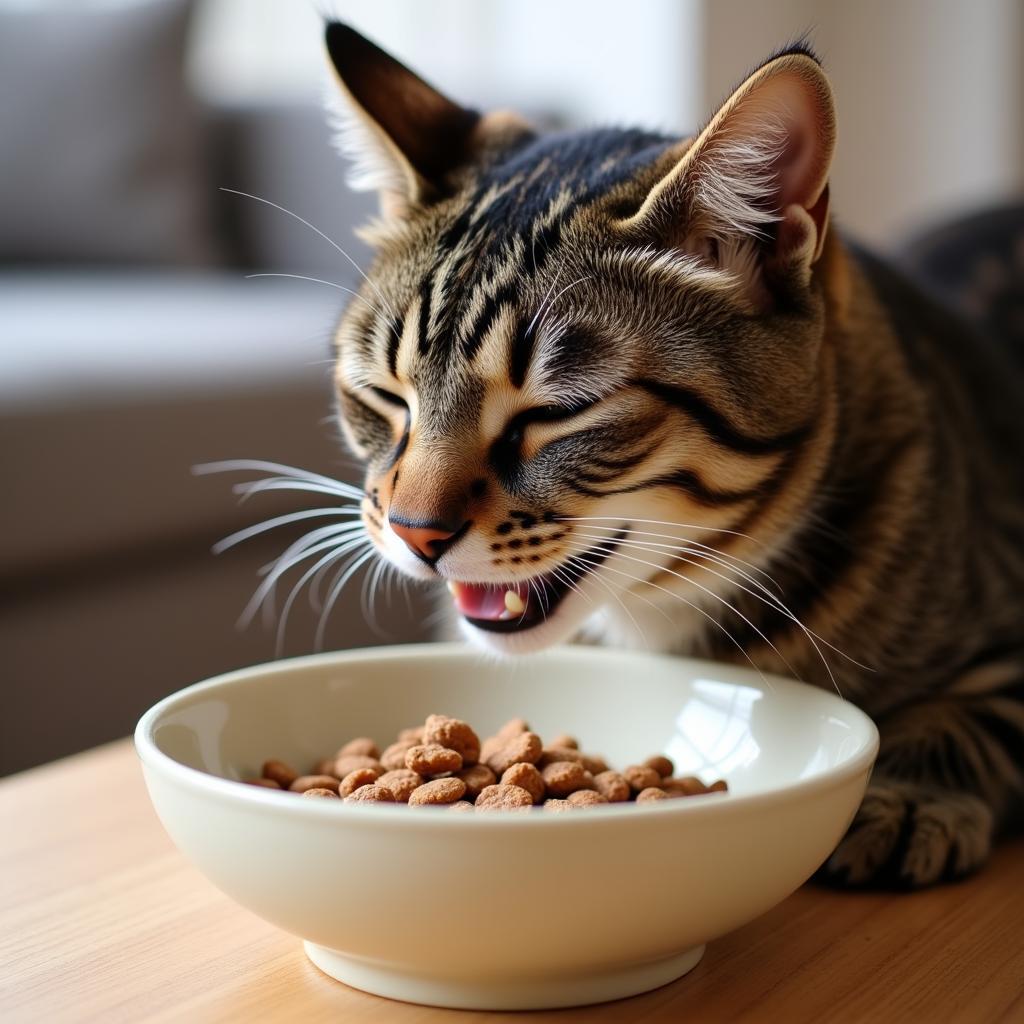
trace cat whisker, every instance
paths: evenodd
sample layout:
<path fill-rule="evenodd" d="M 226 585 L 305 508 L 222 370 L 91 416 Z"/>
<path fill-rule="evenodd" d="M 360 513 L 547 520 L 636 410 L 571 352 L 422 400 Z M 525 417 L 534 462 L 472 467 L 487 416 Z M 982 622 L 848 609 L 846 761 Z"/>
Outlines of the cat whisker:
<path fill-rule="evenodd" d="M 279 527 L 314 518 L 348 516 L 348 512 L 333 508 L 324 508 L 299 511 L 281 515 L 257 524 L 242 529 L 217 542 L 211 549 L 214 554 L 220 554 L 236 545 L 260 534 Z"/>
<path fill-rule="evenodd" d="M 272 473 L 306 482 L 316 482 L 332 488 L 341 496 L 361 499 L 366 494 L 362 488 L 320 474 L 279 463 L 264 460 L 236 459 L 194 465 L 191 469 L 192 475 L 207 475 L 226 472 L 245 471 Z"/>
<path fill-rule="evenodd" d="M 386 322 L 393 333 L 397 336 L 397 329 L 389 320 L 388 316 L 356 290 L 347 287 L 333 282 L 304 275 L 280 272 L 258 272 L 244 275 L 246 280 L 250 280 L 262 278 L 281 278 L 299 280 L 325 285 L 345 293 L 365 304 L 372 312 Z"/>
<path fill-rule="evenodd" d="M 318 622 L 315 635 L 314 646 L 317 651 L 322 649 L 327 625 L 332 610 L 345 586 L 376 552 L 368 536 L 365 540 L 368 549 L 360 553 L 342 569 L 332 582 L 328 597 Z"/>
<path fill-rule="evenodd" d="M 580 562 L 574 556 L 570 555 L 567 560 L 572 566 L 582 573 L 586 574 L 605 589 L 618 603 L 631 622 L 638 635 L 642 644 L 648 646 L 646 635 L 627 606 L 622 600 L 620 596 L 610 584 L 598 575 L 591 572 Z M 579 589 L 580 594 L 584 592 Z"/>
<path fill-rule="evenodd" d="M 729 529 L 696 524 L 679 523 L 667 521 L 637 518 L 626 515 L 617 516 L 591 516 L 581 517 L 555 516 L 555 522 L 610 522 L 618 525 L 611 527 L 598 527 L 602 529 L 610 529 L 614 532 L 621 530 L 621 525 L 624 521 L 649 525 L 657 525 L 677 528 L 725 534 L 741 537 L 761 546 L 762 542 L 749 534 Z"/>
<path fill-rule="evenodd" d="M 315 482 L 304 482 L 289 478 L 276 477 L 232 485 L 232 492 L 242 495 L 242 501 L 246 501 L 251 495 L 268 491 L 285 490 L 300 492 L 318 493 L 333 496 L 341 496 L 337 490 Z M 346 510 L 353 514 L 358 513 L 360 509 L 360 505 L 343 505 L 338 507 L 339 511 Z"/>
<path fill-rule="evenodd" d="M 714 600 L 719 602 L 735 614 L 769 646 L 794 678 L 800 678 L 788 661 L 771 641 L 753 622 L 731 603 L 710 589 L 697 582 L 690 577 L 663 566 L 658 563 L 640 559 L 617 550 L 613 546 L 605 549 L 609 555 L 615 555 L 633 562 L 651 567 L 667 573 L 697 588 Z M 581 545 L 576 545 L 579 550 L 593 550 Z"/>
<path fill-rule="evenodd" d="M 267 199 L 242 191 L 226 187 L 221 187 L 221 191 L 253 200 L 271 207 L 293 218 L 307 227 L 327 242 L 338 252 L 343 256 L 356 271 L 368 284 L 378 297 L 390 315 L 392 327 L 398 322 L 398 318 L 383 294 L 358 264 L 340 245 L 321 230 L 304 218 L 292 211 Z"/>

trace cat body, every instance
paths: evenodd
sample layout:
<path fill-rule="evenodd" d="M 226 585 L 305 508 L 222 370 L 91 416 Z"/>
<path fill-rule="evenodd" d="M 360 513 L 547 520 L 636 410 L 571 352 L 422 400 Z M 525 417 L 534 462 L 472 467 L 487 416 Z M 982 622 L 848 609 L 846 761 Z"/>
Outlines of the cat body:
<path fill-rule="evenodd" d="M 505 654 L 528 652 L 574 637 L 729 660 L 834 688 L 874 716 L 883 739 L 878 765 L 860 814 L 823 871 L 842 883 L 921 885 L 966 874 L 984 862 L 995 835 L 1018 821 L 1024 782 L 1024 474 L 1023 383 L 1007 353 L 969 332 L 874 258 L 846 245 L 829 225 L 828 174 L 836 128 L 829 86 L 814 55 L 799 46 L 771 58 L 747 78 L 700 134 L 687 140 L 623 128 L 541 135 L 512 114 L 477 114 L 457 106 L 349 28 L 331 24 L 326 39 L 347 109 L 346 148 L 355 152 L 363 185 L 381 192 L 382 216 L 365 232 L 378 253 L 365 285 L 338 325 L 336 381 L 341 425 L 350 446 L 367 465 L 363 523 L 383 557 L 414 578 L 448 582 L 463 628 L 473 639 Z"/>

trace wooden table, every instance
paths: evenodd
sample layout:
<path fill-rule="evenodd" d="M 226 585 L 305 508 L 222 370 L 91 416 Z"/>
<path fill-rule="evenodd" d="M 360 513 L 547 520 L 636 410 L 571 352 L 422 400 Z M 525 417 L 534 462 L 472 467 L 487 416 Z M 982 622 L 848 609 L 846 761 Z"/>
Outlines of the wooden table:
<path fill-rule="evenodd" d="M 0 782 L 0 1018 L 4 1024 L 169 1021 L 386 1022 L 390 1024 L 509 1022 L 516 1014 L 445 1011 L 392 1002 L 347 988 L 321 974 L 307 961 L 297 939 L 274 929 L 222 896 L 176 852 L 154 815 L 129 741 L 121 741 Z M 702 963 L 689 976 L 650 994 L 598 1007 L 523 1015 L 530 1021 L 629 1022 L 716 1021 L 845 1022 L 1024 1022 L 1024 841 L 1001 847 L 988 871 L 965 884 L 909 895 L 835 893 L 807 886 L 752 924 L 711 944 Z"/>

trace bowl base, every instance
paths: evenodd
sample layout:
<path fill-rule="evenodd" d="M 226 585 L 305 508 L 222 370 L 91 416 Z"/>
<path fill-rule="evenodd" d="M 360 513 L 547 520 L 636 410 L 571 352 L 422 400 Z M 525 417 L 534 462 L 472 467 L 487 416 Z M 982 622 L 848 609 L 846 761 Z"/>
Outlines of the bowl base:
<path fill-rule="evenodd" d="M 483 1011 L 536 1010 L 588 1005 L 637 995 L 662 986 L 683 976 L 699 964 L 705 949 L 703 945 L 663 959 L 618 969 L 605 969 L 589 974 L 529 977 L 490 981 L 437 979 L 349 956 L 306 940 L 304 947 L 307 957 L 325 974 L 356 989 L 395 1000 L 439 1007 Z"/>

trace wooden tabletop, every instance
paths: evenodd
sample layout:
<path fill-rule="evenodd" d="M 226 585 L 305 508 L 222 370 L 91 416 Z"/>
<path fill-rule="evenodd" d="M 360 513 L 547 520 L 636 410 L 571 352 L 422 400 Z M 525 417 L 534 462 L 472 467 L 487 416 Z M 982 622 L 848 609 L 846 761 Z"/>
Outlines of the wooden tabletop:
<path fill-rule="evenodd" d="M 302 953 L 299 941 L 254 917 L 214 889 L 172 846 L 149 804 L 133 750 L 125 740 L 0 781 L 0 1021 L 11 1022 L 150 1022 L 154 1021 L 367 1022 L 371 1024 L 427 1024 L 508 1021 L 520 1015 L 440 1010 L 388 1001 L 350 989 L 320 973 Z M 807 886 L 755 922 L 711 944 L 702 963 L 688 976 L 650 994 L 598 1007 L 521 1015 L 530 1021 L 629 1022 L 723 1021 L 840 1022 L 1024 1022 L 1024 841 L 1002 847 L 986 872 L 967 883 L 910 895 L 836 893 Z"/>

